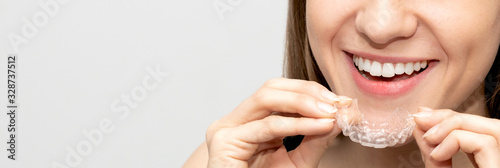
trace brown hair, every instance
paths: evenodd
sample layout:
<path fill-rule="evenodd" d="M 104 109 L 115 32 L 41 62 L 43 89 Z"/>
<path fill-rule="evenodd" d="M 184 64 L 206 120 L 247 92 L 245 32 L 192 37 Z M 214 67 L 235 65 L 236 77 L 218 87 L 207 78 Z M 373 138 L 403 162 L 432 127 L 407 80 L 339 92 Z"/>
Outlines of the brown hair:
<path fill-rule="evenodd" d="M 316 62 L 313 56 L 309 43 L 306 28 L 306 0 L 289 0 L 288 14 L 287 19 L 288 19 L 286 33 L 285 59 L 284 60 L 284 76 L 288 78 L 308 80 L 317 82 L 328 88 L 329 87 Z M 499 53 L 497 52 L 496 58 L 485 80 L 485 96 L 487 100 L 487 105 L 490 117 L 500 119 L 500 87 L 499 82 L 500 62 Z"/>
<path fill-rule="evenodd" d="M 495 60 L 485 80 L 485 94 L 487 101 L 487 105 L 490 117 L 500 119 L 500 84 L 499 86 L 500 80 L 500 49 L 497 53 Z"/>

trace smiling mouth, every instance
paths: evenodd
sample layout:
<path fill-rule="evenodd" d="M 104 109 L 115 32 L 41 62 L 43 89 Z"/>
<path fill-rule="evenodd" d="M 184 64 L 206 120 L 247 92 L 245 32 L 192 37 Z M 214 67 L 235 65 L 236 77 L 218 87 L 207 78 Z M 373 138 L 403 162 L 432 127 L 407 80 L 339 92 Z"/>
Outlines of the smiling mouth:
<path fill-rule="evenodd" d="M 429 64 L 433 60 L 427 60 L 412 62 L 385 63 L 372 60 L 348 53 L 352 58 L 354 65 L 357 69 L 360 74 L 365 78 L 371 81 L 381 81 L 392 82 L 399 81 L 411 78 L 417 75 L 426 70 Z"/>

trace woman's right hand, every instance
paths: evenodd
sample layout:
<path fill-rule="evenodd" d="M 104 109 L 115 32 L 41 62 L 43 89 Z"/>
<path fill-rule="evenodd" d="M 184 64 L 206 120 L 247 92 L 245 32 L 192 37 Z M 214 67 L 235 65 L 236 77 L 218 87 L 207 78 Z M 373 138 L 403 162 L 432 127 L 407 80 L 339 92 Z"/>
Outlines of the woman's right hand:
<path fill-rule="evenodd" d="M 322 156 L 334 139 L 341 131 L 335 123 L 334 117 L 336 110 L 333 104 L 339 101 L 349 101 L 344 97 L 335 95 L 326 88 L 316 82 L 281 78 L 267 81 L 258 91 L 235 108 L 232 112 L 210 125 L 206 134 L 206 141 L 209 155 L 207 167 L 317 167 Z M 282 143 L 282 138 L 293 135 L 305 135 L 301 145 L 288 153 Z"/>

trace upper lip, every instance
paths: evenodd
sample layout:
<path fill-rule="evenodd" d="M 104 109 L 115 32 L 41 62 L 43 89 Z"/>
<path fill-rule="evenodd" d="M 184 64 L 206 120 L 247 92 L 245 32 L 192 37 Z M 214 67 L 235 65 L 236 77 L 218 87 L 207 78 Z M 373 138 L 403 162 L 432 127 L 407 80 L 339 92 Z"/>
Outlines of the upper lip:
<path fill-rule="evenodd" d="M 428 59 L 420 57 L 421 58 L 416 57 L 418 58 L 399 56 L 383 56 L 369 53 L 357 51 L 348 50 L 344 50 L 345 52 L 367 59 L 383 63 L 398 63 L 417 62 L 430 60 L 434 60 L 432 59 Z"/>

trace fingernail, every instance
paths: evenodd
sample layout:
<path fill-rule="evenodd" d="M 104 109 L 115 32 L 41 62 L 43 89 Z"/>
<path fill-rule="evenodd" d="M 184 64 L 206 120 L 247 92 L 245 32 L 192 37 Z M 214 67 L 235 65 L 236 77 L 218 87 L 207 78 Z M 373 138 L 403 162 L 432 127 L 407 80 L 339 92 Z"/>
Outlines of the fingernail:
<path fill-rule="evenodd" d="M 439 144 L 438 146 L 437 146 L 431 151 L 430 156 L 433 156 L 434 153 L 439 150 L 440 146 Z"/>
<path fill-rule="evenodd" d="M 434 126 L 426 132 L 423 136 L 424 138 L 435 133 L 439 128 L 439 124 Z"/>
<path fill-rule="evenodd" d="M 339 96 L 340 101 L 339 101 L 338 105 L 343 106 L 348 106 L 350 103 L 351 105 L 351 103 L 353 99 L 350 98 L 345 96 Z"/>
<path fill-rule="evenodd" d="M 353 99 L 350 98 L 345 96 L 340 96 L 338 97 L 342 100 L 348 101 L 352 101 Z"/>
<path fill-rule="evenodd" d="M 340 99 L 333 93 L 328 90 L 324 89 L 326 90 L 322 90 L 322 96 L 325 98 L 329 100 L 336 101 L 340 101 Z"/>
<path fill-rule="evenodd" d="M 423 118 L 424 117 L 428 117 L 432 115 L 432 112 L 418 112 L 420 113 L 412 114 L 412 116 L 417 117 Z"/>
<path fill-rule="evenodd" d="M 335 113 L 337 110 L 337 108 L 336 108 L 331 105 L 321 102 L 317 102 L 318 107 L 324 112 L 330 114 Z"/>
<path fill-rule="evenodd" d="M 433 109 L 426 107 L 424 107 L 420 106 L 418 110 L 420 112 L 432 112 L 433 110 Z"/>
<path fill-rule="evenodd" d="M 323 123 L 330 123 L 335 121 L 335 119 L 317 119 L 318 122 Z"/>

